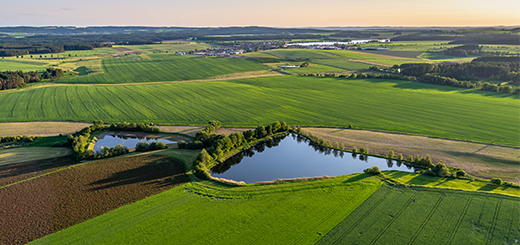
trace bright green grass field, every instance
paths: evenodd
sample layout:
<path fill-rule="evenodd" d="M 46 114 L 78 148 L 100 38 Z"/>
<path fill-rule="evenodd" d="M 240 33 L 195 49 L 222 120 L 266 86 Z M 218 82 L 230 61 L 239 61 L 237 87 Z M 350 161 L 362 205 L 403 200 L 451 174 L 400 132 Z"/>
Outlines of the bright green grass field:
<path fill-rule="evenodd" d="M 440 190 L 426 188 L 414 189 L 395 189 L 384 185 L 364 203 L 323 238 L 317 244 L 516 244 L 515 239 L 520 238 L 520 199 L 516 197 L 509 197 L 498 195 L 460 191 Z"/>
<path fill-rule="evenodd" d="M 21 70 L 25 72 L 30 71 L 42 71 L 46 69 L 49 65 L 49 62 L 44 61 L 40 61 L 28 59 L 24 59 L 18 58 L 19 59 L 11 58 L 7 58 L 3 59 L 0 59 L 0 71 L 17 71 Z"/>
<path fill-rule="evenodd" d="M 284 71 L 295 74 L 306 73 L 326 72 L 344 71 L 344 69 L 332 66 L 325 65 L 319 64 L 312 64 L 312 65 L 308 67 L 298 68 L 292 68 L 284 69 Z"/>
<path fill-rule="evenodd" d="M 323 59 L 321 60 L 314 60 L 313 63 L 321 64 L 339 68 L 346 70 L 353 71 L 359 70 L 368 69 L 371 65 L 363 63 L 345 60 L 329 59 Z"/>
<path fill-rule="evenodd" d="M 226 126 L 253 126 L 270 123 L 277 120 L 284 120 L 291 125 L 335 126 L 346 127 L 350 124 L 359 128 L 472 140 L 512 145 L 518 145 L 519 96 L 515 95 L 442 86 L 398 80 L 326 78 L 285 76 L 281 77 L 257 78 L 227 81 L 123 86 L 64 86 L 46 87 L 0 94 L 0 121 L 57 121 L 61 120 L 82 121 L 102 120 L 106 122 L 149 122 L 188 125 L 206 125 L 208 120 L 219 120 Z"/>
<path fill-rule="evenodd" d="M 181 51 L 193 51 L 196 49 L 200 50 L 212 46 L 211 44 L 203 43 L 187 42 L 177 43 L 167 43 L 148 45 L 116 45 L 113 47 L 121 47 L 136 51 L 147 54 L 151 54 L 155 52 L 164 52 L 168 51 L 168 53 L 173 53 Z"/>
<path fill-rule="evenodd" d="M 30 244 L 90 244 L 94 243 L 99 244 L 313 244 L 345 218 L 377 190 L 382 184 L 374 182 L 362 182 L 348 183 L 327 181 L 291 183 L 280 185 L 229 188 L 209 188 L 197 183 L 186 184 L 123 207 L 35 241 Z"/>
<path fill-rule="evenodd" d="M 144 59 L 110 58 L 103 59 L 101 65 L 104 73 L 59 80 L 58 82 L 65 83 L 96 83 L 100 84 L 107 83 L 123 83 L 146 82 L 171 81 L 199 79 L 232 73 L 248 71 L 265 70 L 270 68 L 243 58 L 201 58 L 175 57 L 171 54 L 170 57 L 164 56 L 164 58 Z"/>

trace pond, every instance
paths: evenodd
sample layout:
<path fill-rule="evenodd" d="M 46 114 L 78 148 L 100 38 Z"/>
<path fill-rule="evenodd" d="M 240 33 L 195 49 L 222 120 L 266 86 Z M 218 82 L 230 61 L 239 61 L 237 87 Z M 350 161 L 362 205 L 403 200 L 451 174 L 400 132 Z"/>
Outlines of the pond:
<path fill-rule="evenodd" d="M 107 146 L 111 148 L 116 146 L 117 144 L 121 144 L 129 149 L 134 148 L 139 141 L 145 141 L 149 143 L 153 141 L 158 141 L 163 142 L 167 144 L 177 143 L 177 141 L 173 141 L 162 138 L 146 136 L 137 136 L 142 134 L 137 133 L 134 135 L 115 133 L 110 132 L 106 134 L 101 136 L 100 136 L 94 147 L 94 150 L 97 151 L 103 146 Z"/>
<path fill-rule="evenodd" d="M 292 135 L 270 140 L 255 146 L 249 149 L 237 154 L 211 169 L 211 175 L 215 177 L 229 179 L 236 181 L 243 181 L 246 183 L 253 183 L 281 179 L 307 177 L 330 176 L 336 176 L 362 172 L 363 170 L 373 166 L 377 166 L 382 170 L 396 170 L 410 172 L 414 172 L 413 168 L 405 165 L 398 162 L 376 157 L 349 153 L 318 146 L 304 137 L 297 135 Z"/>

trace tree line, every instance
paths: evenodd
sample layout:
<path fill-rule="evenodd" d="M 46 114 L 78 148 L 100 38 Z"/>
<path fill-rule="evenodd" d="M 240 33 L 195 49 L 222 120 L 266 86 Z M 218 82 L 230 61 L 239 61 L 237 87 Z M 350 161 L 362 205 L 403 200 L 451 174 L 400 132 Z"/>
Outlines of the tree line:
<path fill-rule="evenodd" d="M 283 121 L 275 122 L 266 126 L 260 125 L 253 130 L 249 130 L 242 132 L 237 132 L 227 136 L 223 134 L 199 134 L 205 136 L 202 138 L 198 138 L 193 142 L 187 143 L 179 140 L 178 147 L 182 149 L 190 148 L 193 149 L 202 149 L 202 151 L 194 162 L 196 175 L 205 179 L 210 179 L 211 177 L 209 170 L 214 162 L 219 160 L 236 149 L 273 135 L 279 133 L 286 132 L 289 130 L 289 126 Z M 213 127 L 211 124 L 209 126 Z"/>
<path fill-rule="evenodd" d="M 48 68 L 41 74 L 37 71 L 33 71 L 25 73 L 21 71 L 6 71 L 0 72 L 0 90 L 12 89 L 14 88 L 25 87 L 27 84 L 39 82 L 44 79 L 50 79 L 53 81 L 57 80 L 64 75 L 63 69 L 55 68 Z"/>
<path fill-rule="evenodd" d="M 46 43 L 48 44 L 34 43 L 36 44 L 31 43 L 27 44 L 19 43 L 8 43 L 0 44 L 0 56 L 3 57 L 16 56 L 20 56 L 34 54 L 59 53 L 72 50 L 91 50 L 95 48 L 104 47 L 111 47 L 111 44 L 93 43 L 72 43 L 54 44 Z"/>

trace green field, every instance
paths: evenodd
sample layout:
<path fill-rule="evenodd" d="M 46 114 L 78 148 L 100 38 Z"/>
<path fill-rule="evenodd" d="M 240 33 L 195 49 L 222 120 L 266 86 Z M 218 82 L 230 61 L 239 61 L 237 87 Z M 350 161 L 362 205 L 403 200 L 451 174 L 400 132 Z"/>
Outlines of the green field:
<path fill-rule="evenodd" d="M 214 45 L 205 43 L 185 42 L 175 42 L 169 43 L 165 42 L 167 43 L 148 45 L 115 45 L 112 47 L 120 47 L 146 54 L 151 54 L 155 52 L 159 52 L 166 53 L 164 52 L 173 53 L 183 51 L 193 51 L 196 49 L 201 50 Z"/>
<path fill-rule="evenodd" d="M 49 121 L 58 120 L 85 121 L 102 120 L 106 122 L 149 122 L 188 125 L 206 125 L 208 118 L 219 120 L 226 126 L 253 126 L 270 123 L 277 120 L 284 120 L 291 125 L 337 126 L 346 127 L 350 124 L 360 128 L 490 142 L 512 145 L 518 145 L 519 96 L 515 95 L 442 86 L 398 80 L 326 78 L 286 76 L 245 79 L 233 81 L 122 86 L 62 86 L 46 87 L 0 94 L 0 121 L 6 122 L 25 121 Z"/>
<path fill-rule="evenodd" d="M 316 60 L 312 62 L 314 63 L 321 64 L 339 68 L 346 70 L 353 71 L 368 69 L 371 65 L 364 63 L 357 62 L 345 60 L 329 59 L 323 59 L 319 60 Z"/>
<path fill-rule="evenodd" d="M 268 69 L 267 67 L 245 59 L 235 58 L 207 58 L 177 57 L 170 55 L 162 58 L 146 59 L 106 58 L 101 61 L 101 66 L 104 72 L 103 74 L 96 74 L 87 76 L 83 76 L 60 80 L 57 82 L 66 83 L 95 83 L 100 84 L 119 83 L 149 82 L 186 80 L 207 78 L 232 73 L 248 71 L 264 70 Z"/>
<path fill-rule="evenodd" d="M 34 60 L 28 59 L 24 59 L 18 58 L 20 59 L 12 58 L 9 58 L 5 59 L 0 59 L 0 71 L 20 71 L 18 70 L 27 71 L 42 71 L 49 67 L 50 62 L 44 61 Z"/>
<path fill-rule="evenodd" d="M 519 199 L 496 195 L 456 191 L 447 191 L 424 188 L 418 189 L 394 189 L 390 187 L 383 186 L 363 204 L 322 239 L 317 244 L 458 244 L 514 244 L 520 236 L 520 210 Z"/>
<path fill-rule="evenodd" d="M 371 182 L 359 182 L 347 183 L 325 180 L 326 181 L 292 183 L 276 186 L 260 186 L 233 188 L 225 187 L 221 188 L 209 187 L 196 183 L 190 183 L 139 201 L 38 240 L 31 244 L 101 243 L 106 244 L 156 244 L 160 243 L 177 244 L 313 244 L 353 211 L 380 187 L 381 183 Z"/>
<path fill-rule="evenodd" d="M 332 66 L 327 65 L 317 64 L 311 63 L 309 67 L 295 68 L 291 68 L 285 69 L 286 72 L 294 74 L 307 73 L 312 73 L 327 72 L 331 72 L 344 71 L 344 69 Z"/>

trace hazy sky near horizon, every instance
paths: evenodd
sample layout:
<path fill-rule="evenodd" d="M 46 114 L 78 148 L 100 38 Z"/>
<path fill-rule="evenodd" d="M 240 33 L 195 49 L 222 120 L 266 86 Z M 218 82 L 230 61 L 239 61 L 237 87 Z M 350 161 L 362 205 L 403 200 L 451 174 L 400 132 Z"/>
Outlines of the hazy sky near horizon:
<path fill-rule="evenodd" d="M 2 0 L 0 11 L 0 26 L 18 26 L 22 25 L 35 26 L 106 26 L 110 25 L 127 26 L 131 25 L 148 26 L 185 26 L 189 27 L 244 26 L 306 27 L 343 26 L 475 26 L 520 25 L 520 0 L 435 0 L 400 0 L 392 1 L 384 0 L 362 1 L 336 0 L 325 0 L 313 1 L 309 0 L 289 1 L 263 0 L 257 1 L 241 0 L 192 0 L 188 1 L 166 0 L 93 0 L 87 1 L 65 0 Z"/>

